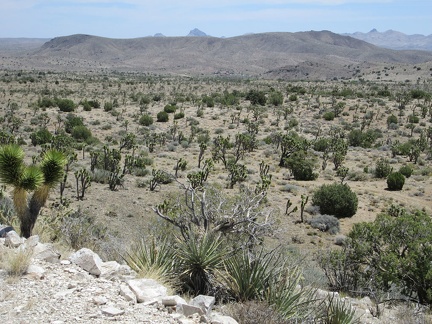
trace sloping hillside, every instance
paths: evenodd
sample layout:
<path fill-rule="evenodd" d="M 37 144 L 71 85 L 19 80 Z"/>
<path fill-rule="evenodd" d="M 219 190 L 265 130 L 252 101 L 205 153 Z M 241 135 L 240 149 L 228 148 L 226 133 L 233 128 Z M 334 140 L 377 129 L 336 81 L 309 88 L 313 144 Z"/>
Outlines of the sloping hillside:
<path fill-rule="evenodd" d="M 38 50 L 28 57 L 29 63 L 35 68 L 60 69 L 66 70 L 103 69 L 164 73 L 203 74 L 225 74 L 255 76 L 265 74 L 270 77 L 274 71 L 282 70 L 309 71 L 291 74 L 293 78 L 325 79 L 335 77 L 344 77 L 353 73 L 345 66 L 370 62 L 407 63 L 420 63 L 432 60 L 432 53 L 416 51 L 395 51 L 381 48 L 351 37 L 338 35 L 328 31 L 292 33 L 268 33 L 247 35 L 228 38 L 202 37 L 149 37 L 130 39 L 113 39 L 87 35 L 74 35 L 55 38 L 47 42 Z"/>

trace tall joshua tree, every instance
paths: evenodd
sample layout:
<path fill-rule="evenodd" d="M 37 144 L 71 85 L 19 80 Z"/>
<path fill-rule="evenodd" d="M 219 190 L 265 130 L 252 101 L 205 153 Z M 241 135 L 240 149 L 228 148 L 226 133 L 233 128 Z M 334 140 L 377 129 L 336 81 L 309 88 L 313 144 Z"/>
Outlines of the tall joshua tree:
<path fill-rule="evenodd" d="M 40 211 L 45 204 L 49 194 L 50 189 L 62 179 L 64 166 L 67 161 L 63 153 L 53 150 L 48 151 L 43 154 L 41 163 L 37 166 L 34 165 L 28 166 L 24 163 L 24 151 L 17 145 L 7 145 L 0 148 L 0 181 L 6 184 L 14 186 L 13 193 L 13 199 L 15 210 L 20 222 L 21 235 L 27 238 L 30 237 Z M 28 192 L 34 192 L 29 200 L 28 198 Z"/>

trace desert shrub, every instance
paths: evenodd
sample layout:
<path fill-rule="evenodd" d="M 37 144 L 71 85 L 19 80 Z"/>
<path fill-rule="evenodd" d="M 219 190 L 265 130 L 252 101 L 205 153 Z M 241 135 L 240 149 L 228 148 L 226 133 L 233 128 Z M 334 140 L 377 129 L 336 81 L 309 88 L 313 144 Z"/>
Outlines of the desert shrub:
<path fill-rule="evenodd" d="M 330 140 L 327 138 L 322 137 L 318 139 L 313 143 L 313 149 L 316 151 L 320 152 L 324 152 L 329 149 L 330 144 Z"/>
<path fill-rule="evenodd" d="M 348 185 L 344 184 L 335 183 L 328 185 L 323 185 L 316 190 L 313 195 L 312 202 L 313 205 L 319 206 L 321 213 L 326 214 L 333 215 L 338 218 L 349 217 L 353 216 L 356 213 L 358 205 L 358 199 L 356 194 L 352 191 Z"/>
<path fill-rule="evenodd" d="M 95 217 L 84 212 L 80 208 L 66 215 L 62 220 L 61 227 L 62 239 L 71 247 L 75 250 L 85 247 L 87 248 L 94 249 L 100 245 L 105 238 L 108 229 L 103 225 L 97 222 L 96 221 Z"/>
<path fill-rule="evenodd" d="M 174 113 L 174 118 L 175 120 L 184 118 L 185 115 L 184 112 L 180 112 L 175 114 Z"/>
<path fill-rule="evenodd" d="M 334 120 L 335 116 L 334 112 L 326 112 L 323 114 L 323 118 L 328 121 L 330 121 Z"/>
<path fill-rule="evenodd" d="M 76 126 L 72 129 L 72 133 L 71 134 L 74 139 L 80 141 L 85 141 L 89 139 L 92 135 L 91 131 L 85 126 L 81 125 L 82 126 Z"/>
<path fill-rule="evenodd" d="M 335 251 L 330 253 L 330 257 L 339 260 L 338 266 L 335 262 L 326 272 L 331 276 L 345 277 L 356 282 L 352 285 L 355 291 L 360 291 L 375 296 L 381 293 L 388 297 L 392 291 L 397 291 L 411 300 L 417 300 L 420 304 L 432 305 L 432 263 L 428 261 L 432 259 L 432 248 L 430 244 L 432 240 L 432 218 L 423 212 L 416 211 L 403 213 L 397 217 L 384 214 L 379 214 L 373 223 L 366 222 L 354 224 L 342 251 Z M 332 267 L 334 271 L 330 271 Z"/>
<path fill-rule="evenodd" d="M 164 111 L 167 113 L 174 113 L 176 111 L 177 107 L 178 106 L 174 105 L 169 104 L 164 107 Z"/>
<path fill-rule="evenodd" d="M 65 125 L 65 130 L 67 133 L 71 133 L 74 127 L 78 126 L 82 126 L 84 125 L 83 120 L 83 118 L 75 115 L 73 114 L 69 114 L 66 116 Z"/>
<path fill-rule="evenodd" d="M 390 124 L 397 124 L 398 122 L 398 118 L 394 115 L 390 115 L 387 119 L 387 125 L 390 126 Z"/>
<path fill-rule="evenodd" d="M 76 106 L 74 102 L 70 99 L 57 99 L 56 102 L 57 106 L 59 107 L 60 111 L 65 112 L 73 112 Z"/>
<path fill-rule="evenodd" d="M 388 160 L 384 158 L 380 158 L 376 163 L 375 170 L 375 177 L 378 178 L 385 178 L 392 172 L 392 168 Z"/>
<path fill-rule="evenodd" d="M 419 117 L 415 115 L 411 115 L 409 116 L 408 117 L 408 122 L 411 123 L 416 124 L 414 123 L 419 123 Z"/>
<path fill-rule="evenodd" d="M 169 118 L 169 117 L 168 113 L 164 111 L 160 111 L 157 115 L 157 122 L 168 122 Z"/>
<path fill-rule="evenodd" d="M 38 104 L 37 102 L 38 107 L 43 108 L 47 108 L 56 106 L 56 104 L 55 100 L 47 97 L 43 97 L 39 99 L 38 100 Z"/>
<path fill-rule="evenodd" d="M 408 165 L 405 165 L 400 167 L 399 172 L 400 173 L 406 177 L 407 178 L 408 178 L 412 175 L 413 171 L 412 167 Z"/>
<path fill-rule="evenodd" d="M 271 306 L 267 302 L 263 301 L 248 301 L 246 302 L 232 303 L 224 306 L 224 314 L 228 315 L 235 319 L 239 323 L 255 323 L 278 324 L 289 324 L 293 322 L 288 319 L 284 320 L 282 316 Z"/>
<path fill-rule="evenodd" d="M 387 185 L 389 190 L 396 190 L 394 191 L 402 190 L 403 187 L 405 182 L 405 176 L 399 172 L 393 172 L 389 174 L 387 178 Z"/>
<path fill-rule="evenodd" d="M 107 112 L 112 111 L 113 109 L 113 103 L 111 102 L 105 102 L 104 105 L 104 111 Z"/>
<path fill-rule="evenodd" d="M 300 151 L 292 154 L 289 158 L 285 160 L 285 164 L 291 171 L 293 175 L 295 180 L 308 181 L 315 180 L 318 176 L 318 174 L 313 172 L 315 162 L 302 151 Z"/>
<path fill-rule="evenodd" d="M 365 132 L 360 131 L 362 130 L 354 129 L 348 135 L 348 142 L 350 146 L 368 148 L 370 148 L 374 143 L 380 134 L 373 130 L 369 130 Z"/>
<path fill-rule="evenodd" d="M 141 116 L 139 120 L 139 124 L 145 126 L 149 126 L 153 124 L 153 119 L 150 115 L 146 114 L 145 114 Z"/>
<path fill-rule="evenodd" d="M 315 217 L 308 221 L 308 222 L 311 226 L 312 227 L 324 232 L 328 232 L 331 234 L 337 234 L 340 230 L 340 228 L 339 219 L 331 215 L 327 215 L 323 214 L 325 215 L 319 215 Z"/>
<path fill-rule="evenodd" d="M 44 127 L 35 132 L 34 132 L 31 134 L 30 135 L 31 142 L 33 146 L 45 144 L 50 142 L 52 138 L 52 135 L 50 131 L 45 127 Z"/>

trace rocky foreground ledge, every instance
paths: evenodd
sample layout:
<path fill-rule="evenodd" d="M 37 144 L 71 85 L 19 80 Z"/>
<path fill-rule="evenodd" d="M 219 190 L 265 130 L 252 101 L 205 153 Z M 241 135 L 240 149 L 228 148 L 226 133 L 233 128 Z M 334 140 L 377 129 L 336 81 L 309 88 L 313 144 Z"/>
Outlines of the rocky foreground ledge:
<path fill-rule="evenodd" d="M 198 296 L 188 302 L 179 296 L 169 296 L 167 288 L 152 279 L 137 278 L 136 273 L 126 265 L 121 265 L 115 261 L 103 262 L 97 254 L 90 250 L 84 248 L 74 253 L 67 259 L 63 259 L 51 244 L 42 244 L 37 236 L 33 236 L 26 240 L 13 231 L 9 231 L 0 241 L 0 254 L 12 249 L 19 249 L 32 253 L 32 260 L 25 275 L 15 278 L 8 275 L 6 270 L 0 269 L 0 323 L 62 323 L 81 322 L 104 323 L 108 321 L 118 321 L 124 323 L 153 323 L 157 324 L 172 323 L 201 323 L 224 324 L 238 323 L 232 318 L 211 310 L 215 300 L 210 296 Z"/>

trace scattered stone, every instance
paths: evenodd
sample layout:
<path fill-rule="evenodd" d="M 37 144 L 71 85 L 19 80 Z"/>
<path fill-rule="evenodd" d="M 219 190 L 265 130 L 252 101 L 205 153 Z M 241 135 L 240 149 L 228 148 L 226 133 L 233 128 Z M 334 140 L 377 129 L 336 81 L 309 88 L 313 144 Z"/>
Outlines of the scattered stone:
<path fill-rule="evenodd" d="M 133 303 L 137 303 L 137 298 L 133 291 L 126 285 L 125 284 L 121 284 L 120 287 L 120 295 L 125 298 L 125 300 Z"/>
<path fill-rule="evenodd" d="M 23 244 L 23 239 L 13 230 L 8 232 L 7 232 L 5 236 L 5 245 L 8 247 L 12 248 L 16 248 Z"/>
<path fill-rule="evenodd" d="M 125 311 L 114 307 L 106 307 L 101 309 L 102 313 L 103 314 L 107 316 L 116 316 L 123 315 Z"/>
<path fill-rule="evenodd" d="M 45 270 L 41 267 L 37 265 L 31 264 L 30 264 L 27 270 L 27 275 L 31 277 L 36 279 L 40 279 L 44 278 Z"/>
<path fill-rule="evenodd" d="M 152 279 L 133 279 L 127 281 L 129 288 L 133 291 L 137 298 L 137 303 L 149 302 L 154 300 L 158 300 L 167 295 L 167 288 L 160 284 L 156 281 Z"/>
<path fill-rule="evenodd" d="M 26 240 L 25 241 L 24 245 L 26 249 L 33 248 L 39 243 L 39 237 L 38 235 L 34 235 L 32 236 Z"/>
<path fill-rule="evenodd" d="M 85 248 L 82 248 L 70 256 L 70 261 L 82 268 L 84 270 L 95 276 L 100 276 L 102 272 L 102 261 L 100 257 L 95 253 L 89 249 Z"/>
<path fill-rule="evenodd" d="M 67 260 L 61 260 L 60 263 L 62 265 L 70 265 L 71 263 L 71 261 Z"/>
<path fill-rule="evenodd" d="M 93 298 L 93 300 L 94 304 L 99 305 L 104 305 L 108 302 L 107 298 L 106 298 L 102 296 L 97 296 Z"/>
<path fill-rule="evenodd" d="M 37 243 L 33 250 L 33 258 L 46 261 L 52 263 L 58 263 L 60 258 L 60 254 L 56 251 L 52 245 L 53 244 L 47 244 Z"/>
<path fill-rule="evenodd" d="M 236 320 L 229 316 L 227 316 L 217 313 L 213 312 L 211 318 L 210 323 L 213 324 L 238 324 L 238 322 Z"/>
<path fill-rule="evenodd" d="M 177 295 L 172 295 L 174 296 L 167 296 L 163 298 L 162 299 L 162 304 L 167 307 L 172 307 L 177 305 L 178 304 L 187 304 L 187 302 L 181 297 Z"/>
<path fill-rule="evenodd" d="M 194 315 L 192 314 L 204 315 L 204 311 L 199 307 L 191 305 L 185 304 L 180 304 L 177 304 L 176 309 L 177 313 L 179 313 L 187 317 Z"/>
<path fill-rule="evenodd" d="M 193 298 L 191 302 L 190 301 L 190 305 L 195 306 L 201 308 L 204 313 L 204 314 L 209 315 L 211 312 L 212 308 L 215 303 L 215 297 L 211 296 L 201 295 L 196 296 L 198 297 Z"/>

